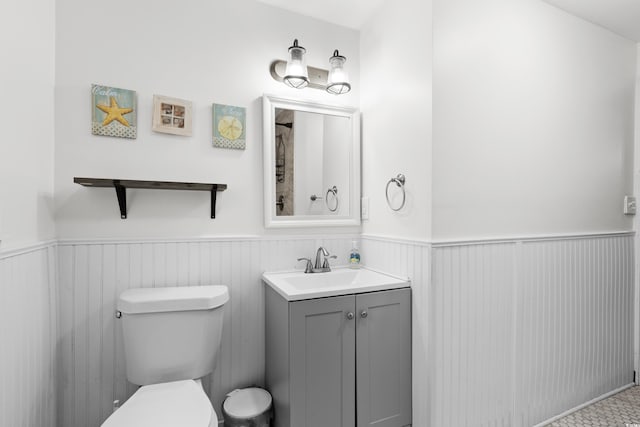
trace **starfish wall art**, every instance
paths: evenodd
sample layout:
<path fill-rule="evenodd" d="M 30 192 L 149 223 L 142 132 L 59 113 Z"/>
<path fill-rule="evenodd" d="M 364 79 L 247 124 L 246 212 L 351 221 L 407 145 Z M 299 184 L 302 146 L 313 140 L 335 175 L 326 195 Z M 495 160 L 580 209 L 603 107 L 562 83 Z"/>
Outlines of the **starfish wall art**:
<path fill-rule="evenodd" d="M 100 135 L 134 139 L 137 137 L 137 115 L 136 92 L 129 90 L 109 87 L 94 84 L 92 87 L 92 133 L 95 135 Z"/>

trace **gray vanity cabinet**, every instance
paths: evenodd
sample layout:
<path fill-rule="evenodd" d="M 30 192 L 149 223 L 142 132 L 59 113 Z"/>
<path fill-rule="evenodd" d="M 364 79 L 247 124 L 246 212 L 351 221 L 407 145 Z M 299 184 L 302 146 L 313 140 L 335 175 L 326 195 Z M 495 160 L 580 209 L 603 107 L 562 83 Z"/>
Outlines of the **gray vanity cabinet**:
<path fill-rule="evenodd" d="M 411 424 L 411 317 L 409 288 L 289 302 L 266 285 L 266 385 L 273 395 L 275 411 L 275 427 L 403 427 Z"/>

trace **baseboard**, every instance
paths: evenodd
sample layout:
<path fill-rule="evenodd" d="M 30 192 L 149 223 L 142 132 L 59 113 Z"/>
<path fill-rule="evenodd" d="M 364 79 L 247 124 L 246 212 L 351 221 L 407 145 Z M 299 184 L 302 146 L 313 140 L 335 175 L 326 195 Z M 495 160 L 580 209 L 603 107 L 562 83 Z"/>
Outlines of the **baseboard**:
<path fill-rule="evenodd" d="M 597 402 L 600 401 L 634 386 L 635 384 L 631 383 L 626 385 L 607 393 L 573 408 L 562 413 L 534 426 L 535 427 L 543 427 L 558 420 Z"/>

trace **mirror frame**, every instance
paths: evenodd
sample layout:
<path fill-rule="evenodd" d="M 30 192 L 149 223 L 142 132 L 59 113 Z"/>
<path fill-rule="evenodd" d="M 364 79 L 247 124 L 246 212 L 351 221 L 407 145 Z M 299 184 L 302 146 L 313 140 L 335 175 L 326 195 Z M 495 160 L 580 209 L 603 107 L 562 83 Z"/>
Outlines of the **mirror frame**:
<path fill-rule="evenodd" d="M 361 211 L 360 206 L 361 194 L 360 178 L 361 174 L 360 167 L 361 162 L 360 119 L 359 112 L 356 108 L 344 106 L 332 106 L 311 101 L 290 99 L 274 95 L 263 94 L 263 129 L 264 191 L 264 224 L 266 228 L 356 226 L 361 225 Z M 294 110 L 350 118 L 352 125 L 352 141 L 349 153 L 349 161 L 350 169 L 349 178 L 350 184 L 348 201 L 350 214 L 346 216 L 314 215 L 298 215 L 277 217 L 276 213 L 275 194 L 276 183 L 275 174 L 275 108 Z"/>

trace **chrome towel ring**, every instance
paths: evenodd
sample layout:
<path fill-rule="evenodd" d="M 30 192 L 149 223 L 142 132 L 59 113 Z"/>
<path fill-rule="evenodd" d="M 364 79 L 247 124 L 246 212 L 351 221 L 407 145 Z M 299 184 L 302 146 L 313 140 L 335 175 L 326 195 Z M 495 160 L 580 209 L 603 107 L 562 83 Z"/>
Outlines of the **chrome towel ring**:
<path fill-rule="evenodd" d="M 401 210 L 404 206 L 406 201 L 406 192 L 404 187 L 406 179 L 403 174 L 398 174 L 396 178 L 392 178 L 387 182 L 385 193 L 387 202 L 389 206 L 393 211 L 397 211 Z M 394 208 L 391 203 L 389 196 L 389 187 L 391 183 L 395 183 L 402 191 L 402 202 L 398 208 Z"/>
<path fill-rule="evenodd" d="M 336 186 L 333 186 L 328 189 L 326 193 L 325 200 L 327 207 L 331 212 L 336 212 L 338 208 L 339 202 L 339 200 L 337 194 L 338 190 Z M 331 194 L 333 195 L 333 199 L 335 202 L 333 208 L 330 206 L 329 195 Z"/>

